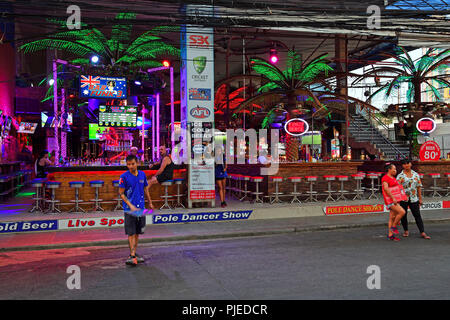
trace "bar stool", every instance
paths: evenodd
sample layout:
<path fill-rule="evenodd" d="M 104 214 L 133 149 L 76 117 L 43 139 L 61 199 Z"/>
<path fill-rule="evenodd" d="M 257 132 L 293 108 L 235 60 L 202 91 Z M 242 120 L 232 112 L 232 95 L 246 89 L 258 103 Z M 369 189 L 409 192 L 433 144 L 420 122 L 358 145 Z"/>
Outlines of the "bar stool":
<path fill-rule="evenodd" d="M 425 192 L 429 191 L 426 189 L 424 184 L 423 181 L 425 175 L 422 173 L 418 173 L 422 184 L 421 191 L 422 197 L 425 197 Z"/>
<path fill-rule="evenodd" d="M 45 180 L 43 179 L 38 178 L 33 180 L 32 179 L 31 186 L 36 189 L 36 193 L 34 198 L 31 199 L 35 201 L 35 203 L 33 207 L 29 212 L 31 213 L 36 211 L 37 212 L 43 213 L 44 209 L 41 206 L 41 202 L 42 204 L 44 199 L 43 197 L 44 193 L 43 188 L 44 190 Z"/>
<path fill-rule="evenodd" d="M 0 194 L 0 199 L 7 198 L 8 198 L 13 191 L 14 190 L 12 186 L 11 188 L 11 177 L 7 175 L 1 175 L 0 178 L 0 187 L 1 185 Z"/>
<path fill-rule="evenodd" d="M 83 187 L 84 187 L 85 183 L 82 181 L 73 181 L 69 182 L 69 184 L 70 187 L 75 189 L 75 200 L 71 200 L 69 201 L 75 203 L 75 206 L 67 212 L 81 213 L 85 213 L 85 210 L 78 205 L 83 202 L 85 201 L 79 199 L 79 189 Z"/>
<path fill-rule="evenodd" d="M 378 199 L 378 195 L 375 193 L 379 190 L 375 187 L 375 180 L 379 179 L 378 178 L 378 175 L 375 173 L 368 173 L 367 176 L 371 181 L 371 188 L 369 189 L 371 192 L 371 193 L 368 198 L 369 200 L 373 198 Z"/>
<path fill-rule="evenodd" d="M 240 175 L 235 173 L 231 175 L 231 179 L 233 182 L 233 186 L 231 189 L 231 195 L 237 199 L 241 198 L 240 197 L 240 190 L 239 186 L 240 182 Z"/>
<path fill-rule="evenodd" d="M 119 189 L 117 190 L 118 197 L 112 200 L 118 201 L 113 211 L 119 211 L 123 210 L 122 200 L 120 196 L 120 192 Z M 112 183 L 113 187 L 119 188 L 120 181 L 118 180 L 113 180 Z"/>
<path fill-rule="evenodd" d="M 255 195 L 254 203 L 263 203 L 263 201 L 259 196 L 261 195 L 262 197 L 263 193 L 264 192 L 260 192 L 259 189 L 259 183 L 263 181 L 263 177 L 257 176 L 253 177 L 251 179 L 255 184 L 256 191 L 251 194 Z"/>
<path fill-rule="evenodd" d="M 232 186 L 233 188 L 232 184 L 233 180 L 232 178 L 233 174 L 228 173 L 226 179 L 226 191 L 228 191 L 229 198 L 231 198 L 232 192 Z"/>
<path fill-rule="evenodd" d="M 271 179 L 275 184 L 275 192 L 272 194 L 275 195 L 275 198 L 270 202 L 271 204 L 276 203 L 282 203 L 282 202 L 279 197 L 279 196 L 283 194 L 284 193 L 279 192 L 279 183 L 282 182 L 283 182 L 283 177 L 277 176 L 272 176 Z"/>
<path fill-rule="evenodd" d="M 432 193 L 431 197 L 441 197 L 441 196 L 438 191 L 443 191 L 443 189 L 437 186 L 437 179 L 440 179 L 441 176 L 440 173 L 430 173 L 429 175 L 433 180 L 433 185 L 434 186 L 430 187 L 430 191 L 432 191 Z"/>
<path fill-rule="evenodd" d="M 318 202 L 317 196 L 318 192 L 313 190 L 313 184 L 317 181 L 318 177 L 316 176 L 305 176 L 306 181 L 309 182 L 309 191 L 306 191 L 307 194 L 309 194 L 309 196 L 307 200 L 308 202 L 312 202 L 313 201 Z"/>
<path fill-rule="evenodd" d="M 332 193 L 334 193 L 337 191 L 331 190 L 331 183 L 336 180 L 336 176 L 332 175 L 324 175 L 323 178 L 327 181 L 328 185 L 328 190 L 327 188 L 326 193 L 328 193 L 328 195 L 325 201 L 328 202 L 329 200 L 333 201 L 337 201 L 332 197 Z"/>
<path fill-rule="evenodd" d="M 95 181 L 90 181 L 90 186 L 94 188 L 95 188 L 95 199 L 93 199 L 89 200 L 95 204 L 93 210 L 91 210 L 95 212 L 102 211 L 106 211 L 101 207 L 100 203 L 104 200 L 100 199 L 99 198 L 99 188 L 102 188 L 104 185 L 104 181 L 100 180 L 93 180 Z"/>
<path fill-rule="evenodd" d="M 382 172 L 375 172 L 373 173 L 377 175 L 377 186 L 376 186 L 379 191 L 381 191 L 381 177 L 382 177 L 384 173 Z"/>
<path fill-rule="evenodd" d="M 446 173 L 444 174 L 447 178 L 448 182 L 448 186 L 446 187 L 447 191 L 446 195 L 444 196 L 446 197 L 450 195 L 450 173 Z"/>
<path fill-rule="evenodd" d="M 242 181 L 244 180 L 243 178 L 244 176 L 240 174 L 236 174 L 238 175 L 235 175 L 237 183 L 236 192 L 236 196 L 239 201 L 242 197 L 243 190 L 242 189 Z"/>
<path fill-rule="evenodd" d="M 355 196 L 353 199 L 353 200 L 360 199 L 358 200 L 363 200 L 364 190 L 362 187 L 362 180 L 364 179 L 365 175 L 358 173 L 357 174 L 353 174 L 351 175 L 356 182 Z"/>
<path fill-rule="evenodd" d="M 55 190 L 59 188 L 61 184 L 61 182 L 53 181 L 47 181 L 46 184 L 46 188 L 51 189 L 52 191 L 50 200 L 46 200 L 45 202 L 49 203 L 49 209 L 44 213 L 54 214 L 61 213 L 61 212 L 57 207 L 56 209 L 56 204 L 60 202 L 60 201 L 55 199 Z"/>
<path fill-rule="evenodd" d="M 339 191 L 338 190 L 339 196 L 336 200 L 336 201 L 343 200 L 347 200 L 347 198 L 343 195 L 349 193 L 349 191 L 345 190 L 344 187 L 344 182 L 348 181 L 350 177 L 342 175 L 340 176 L 336 176 L 336 177 L 341 183 L 341 187 Z"/>
<path fill-rule="evenodd" d="M 163 206 L 160 207 L 160 211 L 162 209 L 172 209 L 169 204 L 168 201 L 169 198 L 172 198 L 172 196 L 168 194 L 168 187 L 173 185 L 173 180 L 168 180 L 161 183 L 161 184 L 164 188 L 164 195 L 163 195 L 160 197 L 164 199 L 164 203 Z"/>
<path fill-rule="evenodd" d="M 250 181 L 251 176 L 243 176 L 245 175 L 241 176 L 241 181 L 245 182 L 244 183 L 244 190 L 241 192 L 245 195 L 243 197 L 238 200 L 243 201 L 245 201 L 245 199 L 251 199 L 248 197 L 248 193 L 249 195 L 250 191 L 248 191 L 248 181 Z"/>
<path fill-rule="evenodd" d="M 177 201 L 174 207 L 176 208 L 180 207 L 185 208 L 185 207 L 181 201 L 181 197 L 185 195 L 186 194 L 181 194 L 180 187 L 183 183 L 185 180 L 186 179 L 178 178 L 173 180 L 176 186 L 177 184 L 177 193 L 175 196 L 177 197 Z"/>
<path fill-rule="evenodd" d="M 287 178 L 293 183 L 293 190 L 291 193 L 291 195 L 293 196 L 293 200 L 292 198 L 291 203 L 298 202 L 300 205 L 301 203 L 301 202 L 299 198 L 297 197 L 301 196 L 301 193 L 297 191 L 297 183 L 300 183 L 302 179 L 302 177 L 291 177 Z"/>

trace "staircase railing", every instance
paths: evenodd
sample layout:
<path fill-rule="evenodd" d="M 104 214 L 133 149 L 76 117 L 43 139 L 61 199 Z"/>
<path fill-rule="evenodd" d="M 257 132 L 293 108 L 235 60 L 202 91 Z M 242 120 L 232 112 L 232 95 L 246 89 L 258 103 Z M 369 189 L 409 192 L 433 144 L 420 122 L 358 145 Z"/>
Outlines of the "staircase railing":
<path fill-rule="evenodd" d="M 373 141 L 374 135 L 376 135 L 382 138 L 384 142 L 390 146 L 395 152 L 397 157 L 399 156 L 402 157 L 403 155 L 403 153 L 388 139 L 383 135 L 381 134 L 379 130 L 376 129 L 370 121 L 368 121 L 363 115 L 363 117 L 369 124 L 371 136 L 371 139 L 369 140 Z M 360 132 L 364 131 L 363 130 L 355 120 L 353 116 L 352 118 L 353 122 L 358 128 L 358 131 Z M 380 120 L 378 119 L 377 119 L 378 121 Z"/>
<path fill-rule="evenodd" d="M 376 117 L 372 111 L 365 106 L 360 106 L 362 105 L 357 104 L 356 109 L 356 114 L 359 114 L 367 120 L 372 126 L 376 128 L 380 126 L 387 132 L 387 135 L 383 134 L 383 132 L 379 130 L 378 131 L 389 140 L 390 140 L 390 133 L 394 130 L 390 128 L 377 117 Z M 395 131 L 394 134 L 394 139 L 396 142 L 395 135 Z"/>

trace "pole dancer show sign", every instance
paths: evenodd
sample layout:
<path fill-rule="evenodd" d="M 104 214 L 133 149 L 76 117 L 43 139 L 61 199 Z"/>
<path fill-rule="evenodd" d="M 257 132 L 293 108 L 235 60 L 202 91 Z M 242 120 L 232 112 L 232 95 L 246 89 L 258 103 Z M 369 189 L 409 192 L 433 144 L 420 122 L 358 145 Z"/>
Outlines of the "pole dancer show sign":
<path fill-rule="evenodd" d="M 90 76 L 80 75 L 80 98 L 95 98 L 118 99 L 127 99 L 127 82 L 126 78 L 109 77 L 97 76 Z"/>

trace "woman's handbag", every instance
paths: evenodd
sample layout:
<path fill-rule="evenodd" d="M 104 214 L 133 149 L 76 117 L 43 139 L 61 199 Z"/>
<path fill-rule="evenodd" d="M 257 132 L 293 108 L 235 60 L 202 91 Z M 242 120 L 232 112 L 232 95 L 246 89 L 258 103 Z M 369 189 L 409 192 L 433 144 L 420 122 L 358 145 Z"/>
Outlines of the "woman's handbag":
<path fill-rule="evenodd" d="M 409 199 L 408 198 L 402 185 L 399 184 L 399 185 L 389 188 L 390 192 L 397 202 L 398 203 L 401 201 L 406 201 Z M 388 205 L 394 202 L 393 199 L 388 196 L 383 189 L 383 196 L 385 204 Z"/>

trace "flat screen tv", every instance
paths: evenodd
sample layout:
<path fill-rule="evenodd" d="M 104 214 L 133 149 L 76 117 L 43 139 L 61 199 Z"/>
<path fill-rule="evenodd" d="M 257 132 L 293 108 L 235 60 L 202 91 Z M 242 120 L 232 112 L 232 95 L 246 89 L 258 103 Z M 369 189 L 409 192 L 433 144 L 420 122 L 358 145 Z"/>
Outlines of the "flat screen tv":
<path fill-rule="evenodd" d="M 137 106 L 111 106 L 99 105 L 99 121 L 98 125 L 105 127 L 125 127 L 132 128 L 136 127 L 137 121 Z"/>

